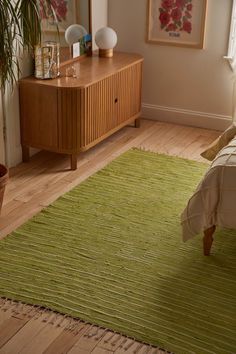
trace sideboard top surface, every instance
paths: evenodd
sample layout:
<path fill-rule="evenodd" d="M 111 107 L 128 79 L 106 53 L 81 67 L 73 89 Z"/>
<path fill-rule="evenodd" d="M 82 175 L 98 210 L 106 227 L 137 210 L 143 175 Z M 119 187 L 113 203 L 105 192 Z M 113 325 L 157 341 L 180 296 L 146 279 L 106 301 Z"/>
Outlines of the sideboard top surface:
<path fill-rule="evenodd" d="M 86 57 L 82 60 L 74 61 L 72 63 L 62 67 L 60 77 L 54 79 L 42 80 L 36 79 L 33 75 L 20 80 L 20 84 L 28 83 L 59 88 L 83 88 L 101 80 L 118 72 L 136 63 L 143 61 L 143 57 L 141 55 L 132 53 L 124 53 L 115 51 L 112 58 L 105 58 L 99 57 L 97 53 L 90 57 Z M 66 68 L 71 66 L 75 67 L 76 77 L 66 77 Z"/>

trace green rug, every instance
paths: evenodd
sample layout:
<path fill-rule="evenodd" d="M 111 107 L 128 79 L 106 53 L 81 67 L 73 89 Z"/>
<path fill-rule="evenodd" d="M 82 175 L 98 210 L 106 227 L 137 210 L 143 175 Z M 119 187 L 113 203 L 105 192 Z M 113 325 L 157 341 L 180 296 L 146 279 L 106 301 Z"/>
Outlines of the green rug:
<path fill-rule="evenodd" d="M 191 161 L 138 150 L 131 150 L 120 157 L 73 190 L 62 197 L 31 220 L 0 242 L 0 296 L 50 308 L 114 330 L 150 344 L 156 345 L 180 354 L 198 353 L 231 354 L 236 352 L 235 318 L 236 312 L 236 293 L 235 278 L 236 272 L 235 251 L 236 245 L 235 232 L 223 231 L 217 233 L 211 257 L 202 256 L 202 244 L 200 236 L 185 244 L 181 241 L 180 215 L 187 201 L 206 169 L 206 165 Z"/>

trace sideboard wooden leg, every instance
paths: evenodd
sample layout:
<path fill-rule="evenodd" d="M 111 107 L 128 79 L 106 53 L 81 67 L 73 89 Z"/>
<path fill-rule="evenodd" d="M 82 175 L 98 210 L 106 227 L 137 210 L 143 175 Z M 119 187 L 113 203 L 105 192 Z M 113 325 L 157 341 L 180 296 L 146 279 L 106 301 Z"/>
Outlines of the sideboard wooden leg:
<path fill-rule="evenodd" d="M 28 146 L 22 145 L 22 161 L 25 162 L 29 162 L 30 158 L 30 148 Z"/>
<path fill-rule="evenodd" d="M 72 170 L 76 170 L 77 168 L 77 154 L 71 154 L 70 156 L 71 164 L 71 168 Z"/>
<path fill-rule="evenodd" d="M 204 231 L 203 243 L 204 253 L 205 256 L 209 256 L 210 254 L 211 247 L 213 242 L 213 233 L 215 232 L 216 226 L 213 225 L 213 226 Z"/>
<path fill-rule="evenodd" d="M 135 119 L 135 128 L 140 128 L 140 122 L 141 124 L 140 118 L 136 118 L 138 119 Z"/>

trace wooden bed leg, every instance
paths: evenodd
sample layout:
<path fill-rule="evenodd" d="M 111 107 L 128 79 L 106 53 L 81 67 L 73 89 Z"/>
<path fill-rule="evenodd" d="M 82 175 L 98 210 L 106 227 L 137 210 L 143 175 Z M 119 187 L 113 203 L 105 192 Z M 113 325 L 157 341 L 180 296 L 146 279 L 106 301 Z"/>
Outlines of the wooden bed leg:
<path fill-rule="evenodd" d="M 203 243 L 204 253 L 205 256 L 209 256 L 210 254 L 211 247 L 213 242 L 213 234 L 215 231 L 216 227 L 214 224 L 213 226 L 209 228 L 204 231 Z"/>

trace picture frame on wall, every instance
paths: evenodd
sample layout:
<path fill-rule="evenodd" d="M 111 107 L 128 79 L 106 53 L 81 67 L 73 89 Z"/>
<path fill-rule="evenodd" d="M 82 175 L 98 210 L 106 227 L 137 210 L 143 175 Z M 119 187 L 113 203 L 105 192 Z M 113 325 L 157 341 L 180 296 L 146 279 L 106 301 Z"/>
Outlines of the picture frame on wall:
<path fill-rule="evenodd" d="M 155 44 L 177 46 L 196 48 L 200 49 L 204 48 L 205 27 L 207 7 L 207 0 L 148 0 L 147 21 L 147 42 Z"/>
<path fill-rule="evenodd" d="M 78 16 L 79 18 L 77 0 L 54 0 L 53 5 L 57 19 L 57 23 L 55 22 L 55 18 L 50 17 L 47 13 L 47 9 L 43 6 L 41 4 L 41 10 L 40 8 L 42 18 L 41 25 L 42 30 L 44 33 L 51 32 L 57 32 L 64 33 L 67 28 L 72 24 L 78 23 Z"/>

